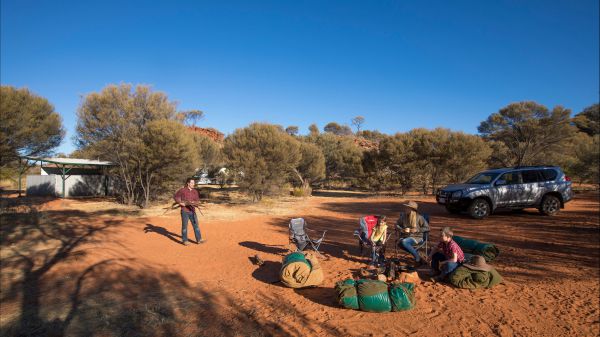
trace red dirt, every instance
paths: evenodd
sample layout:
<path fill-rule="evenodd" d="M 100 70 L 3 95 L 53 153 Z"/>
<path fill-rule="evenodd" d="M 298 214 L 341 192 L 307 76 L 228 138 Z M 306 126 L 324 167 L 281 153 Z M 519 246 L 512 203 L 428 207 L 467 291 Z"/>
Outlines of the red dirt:
<path fill-rule="evenodd" d="M 342 309 L 336 304 L 334 284 L 365 266 L 367 260 L 358 256 L 356 242 L 352 234 L 359 216 L 369 213 L 387 214 L 391 224 L 396 220 L 402 198 L 316 197 L 271 205 L 267 210 L 249 207 L 209 204 L 200 218 L 202 233 L 208 241 L 201 245 L 181 246 L 179 215 L 175 212 L 162 216 L 144 216 L 131 209 L 120 207 L 109 209 L 95 208 L 97 201 L 73 200 L 37 200 L 39 213 L 25 217 L 20 207 L 8 208 L 2 216 L 2 302 L 1 333 L 5 335 L 24 330 L 32 335 L 49 334 L 110 336 L 117 335 L 162 336 L 356 336 L 363 335 L 382 336 L 423 335 L 434 336 L 598 336 L 600 332 L 599 274 L 600 252 L 598 193 L 579 195 L 556 217 L 543 217 L 533 210 L 516 213 L 500 213 L 482 221 L 449 214 L 431 199 L 418 200 L 421 208 L 431 216 L 433 240 L 438 240 L 438 228 L 450 225 L 458 235 L 496 244 L 502 253 L 493 264 L 506 281 L 491 289 L 473 291 L 457 289 L 445 284 L 423 282 L 417 286 L 417 306 L 413 311 L 378 314 Z M 314 230 L 328 230 L 322 250 L 328 259 L 321 262 L 326 281 L 318 288 L 293 290 L 276 283 L 282 257 L 288 252 L 287 221 L 296 216 L 303 216 Z M 261 268 L 253 265 L 248 258 L 257 254 L 266 262 Z M 191 225 L 188 232 L 193 240 Z"/>

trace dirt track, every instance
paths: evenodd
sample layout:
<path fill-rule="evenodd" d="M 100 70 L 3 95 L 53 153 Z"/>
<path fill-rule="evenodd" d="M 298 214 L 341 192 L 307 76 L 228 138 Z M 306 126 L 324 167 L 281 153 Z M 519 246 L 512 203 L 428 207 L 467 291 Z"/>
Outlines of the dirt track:
<path fill-rule="evenodd" d="M 598 336 L 600 332 L 600 237 L 598 193 L 580 195 L 557 217 L 544 217 L 533 210 L 517 213 L 502 213 L 481 221 L 448 214 L 431 199 L 417 200 L 424 211 L 431 215 L 433 240 L 437 241 L 439 228 L 450 224 L 458 235 L 496 244 L 502 253 L 493 264 L 506 281 L 493 289 L 473 291 L 457 289 L 447 285 L 424 282 L 417 286 L 417 308 L 408 312 L 378 314 L 342 309 L 336 306 L 334 283 L 354 273 L 368 261 L 358 256 L 356 242 L 352 234 L 359 216 L 369 213 L 387 214 L 391 223 L 396 220 L 403 198 L 315 197 L 303 200 L 273 202 L 257 206 L 209 205 L 200 219 L 202 232 L 208 240 L 205 244 L 185 247 L 180 244 L 180 221 L 177 211 L 162 216 L 160 209 L 140 214 L 133 210 L 95 201 L 24 199 L 3 213 L 1 226 L 2 290 L 1 335 L 19 332 L 32 335 L 157 336 L 345 336 L 350 335 L 399 336 L 410 334 L 436 336 L 541 336 Z M 328 230 L 322 250 L 329 259 L 321 262 L 327 276 L 321 287 L 294 291 L 275 283 L 282 256 L 288 252 L 287 223 L 291 217 L 303 216 L 314 230 Z M 258 269 L 248 258 L 258 253 L 266 263 Z M 40 211 L 24 215 L 30 206 Z"/>

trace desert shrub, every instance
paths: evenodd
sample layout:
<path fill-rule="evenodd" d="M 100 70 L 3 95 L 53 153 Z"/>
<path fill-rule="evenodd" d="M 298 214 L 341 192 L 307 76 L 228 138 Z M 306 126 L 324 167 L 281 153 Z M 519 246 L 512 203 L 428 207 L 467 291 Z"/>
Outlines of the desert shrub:
<path fill-rule="evenodd" d="M 254 201 L 259 200 L 267 193 L 272 192 L 274 188 L 282 185 L 289 180 L 291 174 L 300 161 L 301 157 L 298 141 L 286 133 L 279 126 L 255 123 L 243 129 L 238 129 L 225 139 L 223 151 L 227 158 L 230 170 L 238 173 L 236 179 L 241 188 L 251 194 Z"/>

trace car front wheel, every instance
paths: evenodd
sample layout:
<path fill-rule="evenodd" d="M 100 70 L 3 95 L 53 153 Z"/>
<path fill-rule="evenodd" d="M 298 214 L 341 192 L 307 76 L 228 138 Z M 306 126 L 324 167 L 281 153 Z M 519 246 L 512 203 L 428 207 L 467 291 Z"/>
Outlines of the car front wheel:
<path fill-rule="evenodd" d="M 560 200 L 556 197 L 552 195 L 546 195 L 543 200 L 540 208 L 540 212 L 543 214 L 551 216 L 556 214 L 559 212 L 560 208 Z"/>
<path fill-rule="evenodd" d="M 469 214 L 472 218 L 477 219 L 482 219 L 486 217 L 490 214 L 491 209 L 490 205 L 485 199 L 479 198 L 472 201 L 469 207 Z"/>

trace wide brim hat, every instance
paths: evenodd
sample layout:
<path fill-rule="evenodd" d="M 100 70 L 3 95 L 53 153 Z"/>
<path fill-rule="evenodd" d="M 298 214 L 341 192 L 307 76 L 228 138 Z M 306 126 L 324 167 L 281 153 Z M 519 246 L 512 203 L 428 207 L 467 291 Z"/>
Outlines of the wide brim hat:
<path fill-rule="evenodd" d="M 475 255 L 471 258 L 471 263 L 465 263 L 462 265 L 472 270 L 485 271 L 489 271 L 493 268 L 491 266 L 487 264 L 483 256 Z"/>
<path fill-rule="evenodd" d="M 408 203 L 402 204 L 402 205 L 410 208 L 416 211 L 418 210 L 418 204 L 414 201 L 410 200 L 412 201 L 406 202 Z"/>

